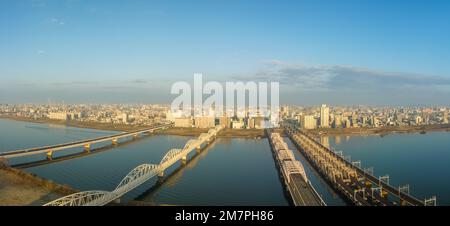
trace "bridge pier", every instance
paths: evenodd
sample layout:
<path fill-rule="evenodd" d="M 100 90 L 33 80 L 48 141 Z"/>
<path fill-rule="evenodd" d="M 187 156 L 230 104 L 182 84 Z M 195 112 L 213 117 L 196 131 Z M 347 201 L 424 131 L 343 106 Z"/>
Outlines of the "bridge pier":
<path fill-rule="evenodd" d="M 380 196 L 384 198 L 388 198 L 388 192 L 383 189 L 381 189 L 381 191 Z"/>
<path fill-rule="evenodd" d="M 196 152 L 199 153 L 201 152 L 201 145 L 200 145 L 196 147 Z"/>
<path fill-rule="evenodd" d="M 90 152 L 90 144 L 85 144 L 84 147 L 84 151 L 89 152 Z"/>
<path fill-rule="evenodd" d="M 139 134 L 134 134 L 133 137 L 133 139 L 135 139 L 139 138 Z"/>
<path fill-rule="evenodd" d="M 159 179 L 160 178 L 164 177 L 164 171 L 161 171 L 158 175 Z"/>
<path fill-rule="evenodd" d="M 46 153 L 46 157 L 48 160 L 52 160 L 53 155 L 53 151 L 51 150 L 50 150 Z"/>
<path fill-rule="evenodd" d="M 115 138 L 113 139 L 112 140 L 112 145 L 117 145 L 118 144 L 118 140 L 119 139 Z"/>
<path fill-rule="evenodd" d="M 186 164 L 187 162 L 187 156 L 186 155 L 181 157 L 182 163 L 182 164 Z"/>

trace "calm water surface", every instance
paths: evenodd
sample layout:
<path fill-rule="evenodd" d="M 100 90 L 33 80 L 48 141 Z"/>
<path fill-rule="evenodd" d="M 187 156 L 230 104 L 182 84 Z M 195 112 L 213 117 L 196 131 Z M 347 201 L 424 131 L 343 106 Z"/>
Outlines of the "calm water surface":
<path fill-rule="evenodd" d="M 191 160 L 185 165 L 178 163 L 167 170 L 164 180 L 153 179 L 126 195 L 122 200 L 126 201 L 134 199 L 150 203 L 174 205 L 289 205 L 277 172 L 267 139 L 229 139 L 221 138 L 198 154 L 194 152 L 189 155 Z M 364 167 L 373 166 L 377 175 L 389 174 L 393 185 L 410 184 L 412 193 L 420 198 L 437 195 L 439 205 L 450 205 L 450 153 L 450 133 L 440 132 L 422 134 L 399 134 L 382 137 L 377 136 L 329 137 L 327 142 L 335 149 L 343 150 L 346 155 L 351 155 L 353 160 L 362 160 Z M 182 148 L 191 137 L 157 135 L 143 138 L 121 146 L 87 156 L 61 162 L 30 168 L 26 170 L 58 183 L 67 184 L 79 190 L 113 190 L 127 173 L 140 164 L 149 163 L 157 164 L 170 148 Z M 0 152 L 45 145 L 55 144 L 113 134 L 118 132 L 105 131 L 5 120 L 0 120 Z M 317 173 L 300 154 L 289 140 L 285 138 L 295 155 L 303 164 L 309 179 L 328 205 L 345 205 L 341 198 L 335 194 Z M 17 163 L 46 158 L 43 154 L 37 156 L 13 159 L 10 163 Z M 56 155 L 79 152 L 81 149 L 71 149 Z M 106 144 L 97 144 L 93 148 L 99 147 Z"/>
<path fill-rule="evenodd" d="M 288 205 L 271 153 L 267 139 L 216 139 L 218 140 L 199 154 L 192 152 L 189 156 L 191 160 L 185 165 L 178 163 L 166 170 L 166 180 L 160 181 L 155 178 L 129 193 L 122 200 L 135 199 L 158 204 L 181 205 Z M 62 184 L 67 184 L 79 190 L 113 190 L 127 173 L 140 164 L 149 163 L 158 164 L 167 151 L 173 148 L 181 148 L 191 137 L 163 135 L 155 135 L 106 151 L 79 158 L 26 169 L 29 172 Z M 0 130 L 10 132 L 0 140 L 2 150 L 8 150 L 60 143 L 70 141 L 95 137 L 113 133 L 93 130 L 50 126 L 49 125 L 0 120 Z M 15 162 L 26 161 L 23 158 L 13 160 Z M 44 158 L 45 154 L 33 158 Z M 34 137 L 29 142 L 26 137 Z M 68 150 L 73 152 L 78 150 Z"/>
<path fill-rule="evenodd" d="M 438 205 L 450 205 L 450 132 L 429 132 L 425 134 L 392 134 L 382 137 L 373 135 L 371 136 L 333 136 L 328 138 L 329 145 L 337 150 L 342 150 L 345 155 L 350 155 L 352 160 L 361 160 L 363 167 L 367 168 L 371 166 L 374 167 L 374 174 L 377 176 L 389 175 L 391 184 L 397 186 L 406 184 L 410 184 L 410 192 L 417 197 L 421 199 L 428 198 L 436 194 Z"/>

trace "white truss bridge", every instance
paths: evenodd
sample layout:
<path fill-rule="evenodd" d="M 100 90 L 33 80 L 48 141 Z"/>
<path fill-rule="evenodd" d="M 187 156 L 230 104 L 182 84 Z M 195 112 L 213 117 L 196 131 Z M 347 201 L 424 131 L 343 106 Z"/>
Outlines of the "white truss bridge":
<path fill-rule="evenodd" d="M 208 143 L 215 139 L 217 134 L 222 129 L 221 125 L 209 130 L 208 133 L 203 133 L 196 139 L 189 140 L 182 149 L 170 149 L 158 164 L 143 164 L 138 166 L 126 175 L 113 191 L 100 191 L 96 190 L 90 191 L 84 191 L 66 196 L 45 204 L 44 206 L 102 206 L 118 199 L 128 192 L 141 185 L 150 179 L 156 176 L 163 176 L 165 170 L 180 160 L 185 161 L 190 152 L 196 149 L 200 149 L 203 144 Z"/>

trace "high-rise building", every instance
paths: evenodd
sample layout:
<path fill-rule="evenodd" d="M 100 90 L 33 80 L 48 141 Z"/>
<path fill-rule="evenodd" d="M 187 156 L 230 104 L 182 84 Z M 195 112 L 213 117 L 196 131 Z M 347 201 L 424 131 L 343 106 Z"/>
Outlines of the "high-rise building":
<path fill-rule="evenodd" d="M 68 120 L 69 118 L 69 114 L 68 116 L 67 112 L 51 112 L 48 114 L 48 118 L 58 120 Z"/>
<path fill-rule="evenodd" d="M 289 106 L 282 106 L 281 109 L 280 113 L 282 117 L 285 117 L 289 115 Z"/>
<path fill-rule="evenodd" d="M 255 128 L 258 129 L 264 128 L 264 117 L 258 116 L 254 118 L 255 120 Z"/>
<path fill-rule="evenodd" d="M 123 113 L 122 116 L 122 122 L 126 124 L 127 123 L 129 122 L 129 115 L 127 113 Z"/>
<path fill-rule="evenodd" d="M 231 128 L 232 124 L 231 126 L 231 118 L 230 118 L 226 116 L 223 116 L 219 118 L 219 124 L 224 128 Z"/>
<path fill-rule="evenodd" d="M 345 123 L 345 128 L 351 128 L 351 121 L 347 116 L 344 121 Z"/>
<path fill-rule="evenodd" d="M 377 117 L 373 116 L 372 115 L 371 122 L 371 126 L 376 127 L 378 127 L 379 123 L 379 119 Z"/>
<path fill-rule="evenodd" d="M 341 128 L 342 126 L 342 115 L 335 115 L 334 120 L 334 128 Z"/>
<path fill-rule="evenodd" d="M 192 119 L 189 117 L 176 117 L 178 118 L 174 118 L 174 126 L 177 127 L 182 127 L 186 128 L 187 126 L 187 128 L 192 127 Z"/>
<path fill-rule="evenodd" d="M 317 125 L 317 121 L 314 117 L 313 115 L 306 115 L 302 116 L 302 118 L 301 127 L 305 129 L 315 129 Z"/>
<path fill-rule="evenodd" d="M 199 117 L 195 117 L 194 120 L 194 124 L 196 128 L 211 128 L 215 127 L 215 117 L 205 116 L 201 116 Z"/>
<path fill-rule="evenodd" d="M 422 117 L 420 116 L 416 116 L 415 120 L 415 124 L 417 125 L 421 125 L 423 121 Z"/>
<path fill-rule="evenodd" d="M 321 107 L 320 112 L 320 127 L 323 128 L 329 128 L 329 107 L 327 107 L 324 103 Z"/>
<path fill-rule="evenodd" d="M 249 117 L 251 118 L 247 118 L 247 128 L 252 129 L 256 128 L 255 127 L 255 118 L 253 117 Z"/>

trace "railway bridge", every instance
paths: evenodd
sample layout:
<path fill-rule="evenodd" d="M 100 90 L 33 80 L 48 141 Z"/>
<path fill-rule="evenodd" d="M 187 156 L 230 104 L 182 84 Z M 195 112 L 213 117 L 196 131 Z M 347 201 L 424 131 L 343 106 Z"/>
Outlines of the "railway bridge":
<path fill-rule="evenodd" d="M 286 124 L 284 128 L 289 137 L 301 152 L 321 174 L 325 179 L 333 185 L 336 190 L 354 204 L 360 206 L 370 206 L 374 205 L 379 206 L 406 205 L 413 206 L 436 205 L 436 196 L 429 199 L 421 200 L 413 196 L 409 192 L 409 185 L 396 187 L 390 184 L 388 175 L 377 177 L 373 175 L 373 168 L 363 169 L 360 161 L 353 161 L 349 158 L 344 157 L 343 152 L 336 152 L 320 143 L 305 131 L 299 129 L 292 125 Z"/>
<path fill-rule="evenodd" d="M 314 188 L 308 179 L 303 166 L 300 162 L 296 160 L 294 155 L 282 138 L 279 133 L 274 133 L 267 131 L 269 138 L 269 142 L 271 146 L 275 160 L 279 169 L 280 175 L 284 182 L 285 188 L 289 193 L 294 205 L 297 206 L 327 206 L 323 200 L 319 194 Z"/>

